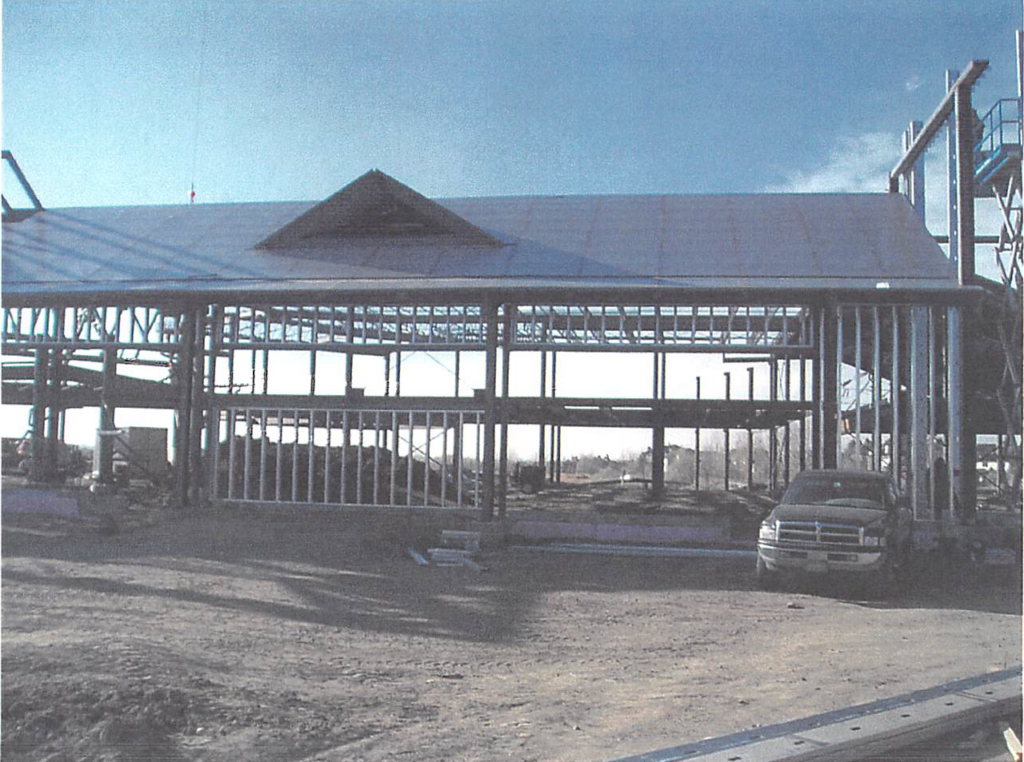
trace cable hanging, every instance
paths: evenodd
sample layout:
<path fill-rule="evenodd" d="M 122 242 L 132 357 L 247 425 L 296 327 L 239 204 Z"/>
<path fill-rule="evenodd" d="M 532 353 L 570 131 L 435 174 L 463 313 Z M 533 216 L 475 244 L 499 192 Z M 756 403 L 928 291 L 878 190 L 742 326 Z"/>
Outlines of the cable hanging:
<path fill-rule="evenodd" d="M 199 54 L 195 78 L 195 105 L 192 159 L 189 199 L 189 205 L 194 204 L 196 196 L 195 183 L 197 165 L 202 89 L 205 70 L 205 57 L 207 30 L 207 16 L 208 6 L 206 0 L 198 0 L 201 6 Z"/>

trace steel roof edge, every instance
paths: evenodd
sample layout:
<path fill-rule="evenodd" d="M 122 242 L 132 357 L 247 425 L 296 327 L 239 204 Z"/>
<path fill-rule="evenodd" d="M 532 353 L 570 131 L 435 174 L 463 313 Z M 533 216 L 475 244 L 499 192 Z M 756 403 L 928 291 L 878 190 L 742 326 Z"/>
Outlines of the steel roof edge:
<path fill-rule="evenodd" d="M 426 284 L 413 282 L 361 282 L 357 288 L 350 281 L 340 288 L 335 284 L 296 283 L 287 288 L 275 288 L 268 282 L 266 288 L 248 289 L 240 297 L 238 283 L 220 284 L 217 288 L 181 290 L 181 286 L 163 289 L 125 284 L 119 289 L 76 288 L 62 291 L 5 288 L 0 297 L 5 306 L 46 306 L 82 304 L 130 305 L 151 303 L 155 304 L 262 303 L 277 301 L 284 303 L 339 301 L 449 303 L 456 299 L 484 303 L 496 303 L 522 301 L 584 303 L 589 301 L 626 304 L 645 299 L 648 303 L 705 304 L 738 301 L 749 303 L 789 300 L 811 304 L 826 304 L 833 301 L 873 304 L 909 304 L 974 305 L 988 294 L 981 286 L 942 282 L 925 288 L 918 285 L 907 289 L 894 282 L 884 289 L 865 285 L 808 283 L 765 286 L 763 282 L 735 283 L 722 286 L 637 283 L 598 281 L 582 284 L 553 284 L 549 282 L 494 283 L 482 284 L 469 279 L 453 280 L 443 279 Z"/>

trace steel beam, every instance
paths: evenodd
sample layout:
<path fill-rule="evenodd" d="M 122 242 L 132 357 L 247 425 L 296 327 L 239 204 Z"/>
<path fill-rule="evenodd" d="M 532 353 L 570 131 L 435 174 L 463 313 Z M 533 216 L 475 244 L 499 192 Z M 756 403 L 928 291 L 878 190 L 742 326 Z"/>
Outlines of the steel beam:
<path fill-rule="evenodd" d="M 32 203 L 35 209 L 41 211 L 43 207 L 27 178 L 24 174 L 10 150 L 2 150 L 2 159 L 7 161 Z"/>
<path fill-rule="evenodd" d="M 889 173 L 889 192 L 899 192 L 899 178 L 908 172 L 922 155 L 934 137 L 944 125 L 946 119 L 954 108 L 954 98 L 952 90 L 962 87 L 970 89 L 988 66 L 988 60 L 972 60 L 965 72 L 957 78 L 952 89 L 948 91 L 934 112 L 925 123 L 921 131 L 900 160 Z"/>
<path fill-rule="evenodd" d="M 925 222 L 925 167 L 923 151 L 918 157 L 904 177 L 905 193 L 908 200 L 922 221 Z M 913 120 L 908 127 L 904 134 L 904 151 L 909 150 L 917 136 L 922 131 L 922 122 Z"/>

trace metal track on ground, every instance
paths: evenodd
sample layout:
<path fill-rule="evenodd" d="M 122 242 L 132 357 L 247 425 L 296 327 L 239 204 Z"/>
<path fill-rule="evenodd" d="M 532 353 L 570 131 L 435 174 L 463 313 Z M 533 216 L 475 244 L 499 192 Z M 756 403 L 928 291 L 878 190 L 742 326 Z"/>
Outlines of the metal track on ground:
<path fill-rule="evenodd" d="M 619 759 L 614 762 L 783 762 L 851 762 L 868 757 L 886 755 L 899 749 L 987 721 L 1021 712 L 1021 667 L 1011 669 L 948 683 L 936 687 L 775 725 Z"/>

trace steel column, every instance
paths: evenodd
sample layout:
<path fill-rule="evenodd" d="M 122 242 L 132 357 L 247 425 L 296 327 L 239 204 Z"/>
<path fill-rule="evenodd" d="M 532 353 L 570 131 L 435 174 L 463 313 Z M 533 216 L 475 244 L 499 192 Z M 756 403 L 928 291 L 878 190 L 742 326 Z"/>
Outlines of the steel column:
<path fill-rule="evenodd" d="M 695 430 L 695 456 L 694 479 L 694 486 L 696 491 L 700 491 L 701 439 L 701 430 L 699 426 Z M 698 376 L 696 379 L 696 399 L 701 400 L 701 380 Z"/>
<path fill-rule="evenodd" d="M 730 445 L 730 428 L 724 428 L 724 491 L 730 491 L 730 462 L 731 458 Z M 731 399 L 731 373 L 725 372 L 725 397 L 727 401 Z M 664 431 L 662 428 L 662 443 L 663 445 Z"/>
<path fill-rule="evenodd" d="M 881 341 L 881 327 L 879 307 L 875 305 L 872 309 L 872 397 L 873 419 L 872 444 L 872 467 L 876 472 L 881 470 L 882 442 L 881 437 L 881 384 L 882 380 Z"/>
<path fill-rule="evenodd" d="M 103 484 L 113 483 L 113 464 L 114 442 L 112 436 L 101 432 L 112 432 L 115 427 L 115 409 L 112 401 L 114 397 L 117 374 L 117 353 L 115 348 L 105 348 L 103 352 L 101 403 L 99 417 L 99 429 L 101 433 L 97 438 L 96 447 L 97 481 Z M 174 449 L 176 465 L 178 461 L 178 443 L 176 440 Z"/>
<path fill-rule="evenodd" d="M 496 410 L 497 356 L 498 332 L 498 310 L 495 304 L 487 304 L 481 310 L 486 312 L 485 338 L 485 386 L 484 395 L 485 403 L 483 457 L 483 498 L 481 508 L 481 519 L 486 521 L 493 519 L 495 503 L 495 438 Z"/>
<path fill-rule="evenodd" d="M 220 411 L 216 398 L 217 363 L 221 352 L 220 341 L 223 334 L 224 311 L 222 306 L 218 305 L 213 308 L 212 322 L 209 341 L 210 348 L 207 357 L 206 387 L 207 399 L 205 407 L 206 419 L 206 449 L 209 469 L 208 476 L 208 495 L 212 498 L 218 497 L 218 476 L 220 441 Z"/>
<path fill-rule="evenodd" d="M 839 443 L 837 422 L 840 416 L 839 395 L 838 389 L 839 379 L 838 373 L 840 349 L 837 327 L 837 306 L 832 302 L 822 315 L 821 348 L 819 359 L 821 366 L 821 403 L 818 407 L 821 411 L 822 422 L 821 429 L 821 467 L 828 469 L 837 467 L 837 456 Z"/>
<path fill-rule="evenodd" d="M 660 500 L 664 495 L 665 477 L 664 463 L 665 459 L 665 427 L 658 427 L 653 430 L 651 473 L 651 490 L 653 499 Z"/>
<path fill-rule="evenodd" d="M 748 492 L 753 492 L 754 454 L 754 436 L 752 427 L 748 424 L 747 431 L 748 457 L 747 470 L 747 488 Z M 755 396 L 754 387 L 754 367 L 748 367 L 748 400 L 753 401 Z"/>
<path fill-rule="evenodd" d="M 947 343 L 946 347 L 947 395 L 947 423 L 949 506 L 951 519 L 958 517 L 962 506 L 961 497 L 963 493 L 964 428 L 963 424 L 965 396 L 963 386 L 964 373 L 962 360 L 964 347 L 961 323 L 962 314 L 960 307 L 949 307 L 947 311 Z"/>
<path fill-rule="evenodd" d="M 501 446 L 499 468 L 499 475 L 500 491 L 498 509 L 498 518 L 505 518 L 507 507 L 508 475 L 509 427 L 509 415 L 508 406 L 510 378 L 511 345 L 513 316 L 516 312 L 517 306 L 507 303 L 504 307 L 503 334 L 501 345 L 502 350 L 501 419 Z"/>
<path fill-rule="evenodd" d="M 547 351 L 542 349 L 540 357 L 540 398 L 545 399 L 547 395 Z M 546 470 L 545 435 L 545 427 L 542 423 L 538 430 L 538 464 L 541 468 Z"/>
<path fill-rule="evenodd" d="M 49 364 L 49 350 L 38 346 L 34 351 L 35 356 L 32 394 L 33 398 L 32 413 L 30 477 L 32 481 L 41 482 L 48 478 L 49 472 L 45 431 L 47 407 Z"/>
<path fill-rule="evenodd" d="M 910 428 L 909 437 L 910 447 L 909 476 L 911 501 L 915 520 L 932 520 L 934 516 L 926 490 L 926 475 L 929 468 L 927 453 L 928 412 L 927 407 L 927 351 L 928 347 L 927 324 L 927 308 L 913 305 L 910 309 L 910 345 L 909 349 L 910 367 L 910 412 L 909 416 Z"/>
<path fill-rule="evenodd" d="M 177 425 L 174 455 L 175 465 L 175 497 L 179 505 L 187 505 L 189 496 L 189 469 L 191 464 L 190 447 L 191 442 L 193 362 L 196 332 L 196 316 L 194 310 L 187 310 L 181 317 L 181 335 L 176 361 L 180 397 L 176 415 Z"/>
<path fill-rule="evenodd" d="M 902 488 L 903 484 L 901 464 L 901 398 L 901 379 L 904 363 L 901 358 L 902 344 L 900 337 L 900 307 L 892 306 L 892 359 L 891 380 L 891 432 L 890 439 L 891 461 L 890 466 L 892 474 L 898 486 Z"/>
<path fill-rule="evenodd" d="M 962 285 L 973 284 L 975 277 L 975 257 L 974 160 L 973 151 L 975 114 L 972 107 L 971 86 L 963 83 L 955 87 L 953 112 L 956 127 L 957 219 L 958 276 Z M 976 472 L 976 442 L 972 419 L 966 413 L 975 396 L 969 382 L 969 377 L 962 362 L 960 368 L 961 402 L 965 414 L 961 416 L 961 444 L 959 460 L 954 463 L 954 472 L 960 470 L 959 487 L 960 509 L 970 514 L 976 510 L 977 477 Z M 961 360 L 966 355 L 961 348 Z M 961 331 L 960 341 L 965 340 Z"/>
<path fill-rule="evenodd" d="M 200 496 L 201 481 L 203 475 L 201 446 L 204 427 L 204 407 L 203 402 L 205 358 L 205 342 L 207 319 L 206 307 L 195 311 L 195 324 L 191 362 L 189 366 L 191 378 L 190 385 L 188 455 L 189 459 L 188 474 L 188 496 L 189 504 L 194 505 L 198 503 Z"/>
<path fill-rule="evenodd" d="M 812 309 L 812 320 L 814 328 L 815 343 L 817 350 L 812 360 L 811 371 L 812 382 L 811 395 L 812 400 L 811 429 L 812 469 L 824 468 L 824 396 L 823 391 L 824 387 L 825 351 L 824 332 L 825 312 L 820 306 Z"/>

